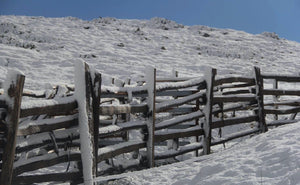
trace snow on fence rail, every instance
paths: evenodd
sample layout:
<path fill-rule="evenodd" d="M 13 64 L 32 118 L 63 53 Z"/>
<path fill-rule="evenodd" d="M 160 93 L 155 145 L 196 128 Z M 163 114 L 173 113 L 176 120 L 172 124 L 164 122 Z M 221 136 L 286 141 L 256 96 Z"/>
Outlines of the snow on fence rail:
<path fill-rule="evenodd" d="M 289 99 L 282 102 L 279 97 L 285 96 L 300 96 L 300 90 L 286 90 L 278 89 L 278 82 L 300 82 L 300 78 L 295 76 L 261 75 L 259 68 L 255 68 L 255 74 L 254 78 L 238 77 L 217 78 L 217 70 L 213 69 L 202 78 L 156 78 L 156 69 L 148 70 L 146 79 L 140 80 L 139 86 L 128 85 L 115 78 L 113 86 L 101 86 L 101 74 L 91 71 L 86 63 L 77 64 L 76 86 L 58 86 L 51 88 L 44 92 L 23 90 L 24 75 L 14 72 L 8 74 L 0 100 L 1 119 L 0 124 L 0 150 L 1 184 L 28 184 L 54 181 L 63 182 L 68 181 L 74 184 L 82 183 L 87 184 L 94 184 L 93 179 L 105 172 L 104 166 L 114 166 L 112 158 L 128 153 L 132 153 L 132 158 L 140 157 L 140 165 L 146 164 L 148 168 L 158 164 L 159 160 L 175 157 L 192 151 L 197 157 L 200 153 L 208 155 L 213 146 L 241 137 L 267 131 L 267 126 L 274 126 L 296 122 L 296 115 L 300 110 L 300 104 L 299 99 Z M 64 165 L 66 169 L 52 173 L 42 173 L 40 169 L 54 167 L 57 165 Z M 274 81 L 273 89 L 265 89 L 263 84 L 265 79 Z M 267 122 L 265 115 L 275 114 L 275 121 Z M 244 125 L 236 132 L 227 128 L 237 125 Z M 128 133 L 140 133 L 141 137 L 128 137 Z M 280 115 L 291 114 L 289 119 L 283 119 Z M 272 101 L 265 102 L 267 96 L 273 97 Z M 22 96 L 30 99 L 21 103 Z M 156 146 L 162 148 L 159 153 L 155 150 Z"/>

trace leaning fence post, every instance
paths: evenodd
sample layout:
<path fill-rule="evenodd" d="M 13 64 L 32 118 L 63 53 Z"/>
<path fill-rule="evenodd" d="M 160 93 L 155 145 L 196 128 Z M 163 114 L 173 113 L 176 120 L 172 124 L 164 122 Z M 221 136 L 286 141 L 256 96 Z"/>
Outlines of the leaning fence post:
<path fill-rule="evenodd" d="M 93 110 L 94 132 L 94 149 L 96 160 L 96 177 L 98 172 L 97 167 L 97 162 L 99 143 L 98 145 L 99 134 L 100 114 L 99 116 L 100 106 L 101 88 L 101 84 L 102 80 L 101 75 L 100 73 L 95 72 L 92 77 L 93 77 L 92 82 L 93 80 L 92 93 L 92 104 Z"/>
<path fill-rule="evenodd" d="M 265 119 L 264 106 L 263 88 L 263 77 L 262 79 L 260 68 L 256 67 L 254 67 L 255 76 L 256 90 L 256 97 L 258 105 L 258 109 L 257 114 L 258 114 L 258 118 L 259 124 L 258 122 L 258 127 L 260 130 L 260 132 L 266 132 L 268 130 Z"/>
<path fill-rule="evenodd" d="M 92 185 L 94 184 L 93 180 L 96 176 L 97 161 L 96 160 L 94 142 L 94 133 L 93 112 L 91 104 L 92 83 L 89 66 L 81 60 L 80 61 L 76 61 L 75 66 L 75 96 L 78 103 L 79 117 L 80 144 L 81 155 L 83 175 L 84 185 Z"/>
<path fill-rule="evenodd" d="M 210 72 L 206 74 L 206 85 L 207 83 L 206 97 L 207 99 L 205 109 L 205 120 L 203 128 L 204 130 L 203 148 L 203 152 L 205 155 L 210 154 L 211 137 L 211 133 L 212 115 L 213 97 L 214 79 L 215 81 L 216 72 L 217 74 L 216 69 L 212 68 L 208 71 Z"/>
<path fill-rule="evenodd" d="M 155 108 L 156 88 L 156 69 L 151 67 L 152 68 L 148 68 L 146 72 L 146 80 L 148 95 L 148 105 L 149 109 L 148 111 L 149 119 L 147 123 L 148 132 L 147 145 L 147 155 L 148 163 L 149 167 L 154 167 L 155 163 L 154 158 L 154 142 L 155 122 Z"/>
<path fill-rule="evenodd" d="M 13 164 L 15 157 L 16 138 L 19 122 L 20 111 L 22 96 L 23 88 L 24 86 L 25 76 L 18 72 L 13 71 L 9 71 L 7 76 L 6 83 L 7 83 L 4 88 L 7 102 L 8 106 L 6 121 L 7 127 L 7 141 L 4 150 L 2 161 L 3 161 L 2 168 L 0 184 L 3 185 L 10 185 L 12 181 L 13 169 Z"/>

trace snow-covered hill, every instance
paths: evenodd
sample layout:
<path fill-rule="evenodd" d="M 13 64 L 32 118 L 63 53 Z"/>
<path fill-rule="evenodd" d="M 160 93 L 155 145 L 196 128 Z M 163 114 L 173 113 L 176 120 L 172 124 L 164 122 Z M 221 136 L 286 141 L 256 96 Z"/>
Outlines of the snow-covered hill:
<path fill-rule="evenodd" d="M 239 31 L 227 29 L 217 29 L 204 26 L 186 26 L 161 18 L 154 18 L 150 20 L 120 20 L 112 18 L 102 18 L 86 21 L 71 17 L 61 18 L 27 17 L 13 16 L 0 16 L 0 79 L 3 79 L 8 67 L 15 67 L 26 73 L 26 87 L 37 88 L 49 82 L 53 84 L 62 83 L 73 83 L 73 58 L 82 58 L 104 74 L 120 77 L 129 77 L 134 78 L 144 73 L 144 65 L 154 65 L 158 70 L 158 75 L 165 76 L 169 74 L 172 69 L 178 70 L 180 76 L 200 76 L 207 66 L 217 67 L 219 75 L 232 73 L 249 74 L 253 65 L 262 67 L 263 72 L 297 73 L 300 66 L 300 44 L 280 38 L 275 34 L 269 33 L 254 35 Z"/>
<path fill-rule="evenodd" d="M 150 20 L 120 20 L 112 18 L 102 18 L 86 21 L 71 17 L 63 18 L 55 18 L 8 16 L 0 16 L 0 80 L 4 79 L 8 68 L 16 68 L 22 71 L 26 76 L 26 88 L 35 89 L 44 89 L 47 83 L 54 84 L 69 83 L 74 84 L 74 59 L 82 58 L 106 77 L 113 76 L 121 78 L 130 77 L 134 79 L 144 74 L 145 66 L 151 65 L 157 68 L 159 76 L 169 76 L 173 69 L 178 70 L 180 76 L 201 76 L 208 66 L 218 68 L 218 75 L 236 74 L 243 75 L 250 75 L 254 65 L 261 67 L 264 73 L 289 74 L 299 74 L 300 64 L 300 43 L 290 41 L 280 38 L 274 33 L 264 33 L 256 35 L 229 29 L 217 29 L 204 26 L 186 26 L 161 18 L 154 18 Z M 291 184 L 295 185 L 300 183 L 299 175 L 300 159 L 299 135 L 300 123 L 295 123 L 252 138 L 230 149 L 210 155 L 183 162 L 139 172 L 125 174 L 128 178 L 115 183 L 140 184 Z"/>

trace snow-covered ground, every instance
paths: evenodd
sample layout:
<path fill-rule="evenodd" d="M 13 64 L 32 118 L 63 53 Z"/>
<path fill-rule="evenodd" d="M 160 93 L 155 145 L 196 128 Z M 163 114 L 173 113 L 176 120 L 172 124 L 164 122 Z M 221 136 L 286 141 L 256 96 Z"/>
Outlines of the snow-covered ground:
<path fill-rule="evenodd" d="M 102 18 L 86 21 L 71 17 L 61 18 L 0 16 L 0 79 L 4 79 L 8 67 L 18 68 L 26 74 L 26 87 L 39 89 L 47 83 L 55 84 L 60 83 L 74 83 L 73 59 L 82 58 L 102 73 L 111 76 L 122 78 L 130 77 L 134 79 L 138 76 L 144 74 L 146 64 L 158 68 L 158 76 L 164 76 L 171 73 L 173 68 L 179 71 L 179 76 L 198 76 L 202 74 L 207 66 L 216 67 L 219 75 L 234 73 L 243 74 L 249 74 L 254 64 L 261 67 L 263 72 L 298 74 L 300 53 L 300 43 L 281 39 L 275 34 L 267 33 L 254 35 L 240 31 L 225 29 L 217 29 L 204 26 L 184 26 L 162 18 L 154 18 L 150 20 L 120 20 L 112 18 Z"/>
<path fill-rule="evenodd" d="M 113 178 L 126 177 L 110 184 L 132 184 L 136 185 L 143 184 L 143 185 L 150 184 L 156 185 L 161 184 L 185 185 L 189 184 L 208 185 L 252 185 L 256 184 L 273 185 L 295 185 L 300 184 L 300 134 L 300 122 L 294 124 L 284 126 L 271 130 L 265 134 L 257 135 L 226 150 L 209 155 L 196 158 L 185 161 L 138 172 L 129 173 L 109 178 Z M 97 180 L 102 180 L 107 179 L 101 177 Z"/>
<path fill-rule="evenodd" d="M 300 62 L 300 44 L 280 38 L 275 34 L 267 33 L 255 35 L 239 31 L 227 29 L 217 29 L 204 26 L 186 26 L 161 18 L 154 18 L 150 20 L 120 20 L 112 18 L 102 18 L 86 21 L 71 17 L 61 18 L 27 17 L 15 16 L 0 16 L 0 80 L 4 80 L 8 69 L 15 68 L 23 72 L 26 76 L 26 88 L 37 90 L 43 90 L 50 85 L 65 84 L 74 84 L 74 61 L 80 57 L 103 74 L 105 80 L 115 76 L 121 79 L 129 77 L 134 80 L 145 73 L 145 66 L 152 66 L 157 68 L 158 76 L 169 77 L 173 69 L 178 70 L 180 77 L 202 76 L 208 66 L 217 68 L 220 76 L 229 74 L 250 75 L 254 65 L 261 67 L 263 73 L 288 74 L 299 74 Z M 115 182 L 119 184 L 276 184 L 300 184 L 300 154 L 300 135 L 300 122 L 278 128 L 252 138 L 220 152 L 208 156 L 204 156 L 179 163 L 143 171 L 124 174 L 128 178 Z M 283 84 L 280 88 L 286 88 Z"/>

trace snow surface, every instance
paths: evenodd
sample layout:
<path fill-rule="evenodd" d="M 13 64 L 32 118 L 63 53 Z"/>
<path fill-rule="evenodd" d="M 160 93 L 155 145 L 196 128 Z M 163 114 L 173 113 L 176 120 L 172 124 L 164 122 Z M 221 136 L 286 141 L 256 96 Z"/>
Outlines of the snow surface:
<path fill-rule="evenodd" d="M 100 181 L 110 178 L 124 178 L 113 184 L 154 184 L 170 184 L 183 185 L 187 184 L 210 185 L 238 185 L 242 184 L 249 185 L 259 184 L 272 185 L 295 185 L 300 184 L 300 147 L 299 143 L 300 139 L 300 122 L 294 124 L 279 127 L 264 134 L 257 135 L 230 148 L 223 151 L 185 161 L 138 172 L 131 172 L 115 176 L 102 177 L 96 178 Z"/>
<path fill-rule="evenodd" d="M 121 20 L 113 18 L 98 18 L 90 21 L 86 21 L 71 17 L 59 18 L 29 17 L 19 16 L 0 16 L 0 80 L 5 80 L 7 71 L 12 68 L 23 72 L 26 77 L 25 89 L 40 91 L 58 84 L 83 84 L 74 79 L 74 60 L 83 59 L 101 73 L 105 85 L 110 85 L 112 77 L 123 79 L 131 78 L 133 82 L 145 75 L 145 66 L 154 66 L 157 70 L 157 76 L 167 77 L 174 70 L 179 71 L 179 77 L 201 77 L 210 66 L 218 69 L 218 78 L 229 74 L 246 75 L 252 75 L 254 65 L 261 67 L 262 73 L 299 75 L 300 61 L 300 44 L 280 38 L 275 33 L 264 33 L 255 35 L 230 29 L 217 29 L 204 26 L 184 26 L 172 21 L 161 18 L 154 18 L 150 20 Z M 139 172 L 135 172 L 119 175 L 127 178 L 114 183 L 118 184 L 277 184 L 300 184 L 299 156 L 299 140 L 300 122 L 271 130 L 265 134 L 258 135 L 235 146 L 209 155 L 174 164 Z M 110 91 L 132 91 L 147 90 L 145 86 L 137 88 L 127 87 L 123 88 L 117 87 L 106 89 Z M 280 83 L 279 88 L 299 88 L 299 86 Z M 203 79 L 198 78 L 187 82 L 191 84 L 200 83 Z M 22 104 L 22 108 L 35 106 L 31 104 Z M 160 89 L 164 89 L 165 83 L 156 87 Z M 37 138 L 32 138 L 27 142 L 34 143 Z M 56 103 L 51 101 L 42 103 L 51 104 Z M 41 134 L 37 134 L 38 137 L 47 137 Z M 272 82 L 265 87 L 272 87 Z M 82 145 L 89 147 L 89 143 Z M 99 180 L 107 178 L 101 176 Z M 84 172 L 90 176 L 90 172 Z"/>
<path fill-rule="evenodd" d="M 133 79 L 144 75 L 145 64 L 158 68 L 157 76 L 167 76 L 163 74 L 170 74 L 173 69 L 179 71 L 179 77 L 201 76 L 208 66 L 218 68 L 218 75 L 237 73 L 242 75 L 250 73 L 253 65 L 261 66 L 262 72 L 277 73 L 298 74 L 300 53 L 300 44 L 280 38 L 265 33 L 256 35 L 229 29 L 217 29 L 204 26 L 184 26 L 162 18 L 154 18 L 150 20 L 122 20 L 111 18 L 98 18 L 90 21 L 86 21 L 71 17 L 56 18 L 11 16 L 0 16 L 0 79 L 4 80 L 7 68 L 17 68 L 26 75 L 26 87 L 33 89 L 39 89 L 49 83 L 54 85 L 63 84 L 74 84 L 73 71 L 73 58 L 82 58 L 103 74 L 103 78 L 110 77 L 117 77 L 125 80 L 128 76 Z"/>

